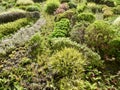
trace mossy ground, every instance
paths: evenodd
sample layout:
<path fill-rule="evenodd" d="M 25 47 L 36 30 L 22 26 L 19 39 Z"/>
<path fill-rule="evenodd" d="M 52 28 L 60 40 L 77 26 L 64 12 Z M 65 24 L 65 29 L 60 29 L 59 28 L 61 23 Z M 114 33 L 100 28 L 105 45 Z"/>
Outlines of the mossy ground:
<path fill-rule="evenodd" d="M 120 65 L 119 54 L 120 49 L 119 48 L 119 44 L 116 50 L 118 55 L 115 53 L 109 54 L 110 49 L 112 50 L 106 42 L 100 39 L 102 38 L 96 39 L 88 36 L 86 41 L 83 34 L 84 41 L 82 43 L 78 43 L 82 41 L 75 42 L 78 40 L 81 40 L 81 38 L 78 39 L 79 33 L 74 32 L 75 35 L 74 40 L 71 38 L 71 34 L 73 35 L 72 31 L 73 29 L 78 31 L 83 30 L 88 30 L 89 25 L 95 25 L 94 21 L 101 20 L 106 23 L 108 23 L 106 27 L 102 26 L 103 24 L 98 27 L 103 30 L 105 27 L 109 32 L 109 28 L 115 31 L 119 31 L 119 27 L 112 25 L 114 20 L 120 15 L 114 13 L 114 12 L 108 14 L 104 13 L 104 7 L 109 7 L 105 4 L 101 4 L 95 3 L 90 9 L 87 5 L 92 3 L 85 0 L 81 0 L 86 2 L 81 2 L 78 0 L 72 0 L 72 2 L 65 2 L 71 5 L 72 9 L 68 8 L 74 13 L 70 14 L 66 14 L 67 10 L 59 14 L 50 14 L 45 11 L 46 7 L 46 1 L 34 3 L 33 6 L 41 6 L 39 8 L 31 10 L 36 10 L 40 13 L 40 17 L 43 21 L 38 22 L 39 26 L 38 27 L 38 23 L 35 27 L 33 21 L 29 26 L 23 27 L 23 32 L 19 35 L 26 35 L 21 37 L 25 39 L 28 33 L 29 38 L 20 46 L 18 41 L 18 43 L 13 45 L 15 46 L 12 50 L 9 46 L 13 44 L 13 43 L 2 49 L 10 51 L 3 54 L 5 55 L 1 54 L 0 59 L 0 90 L 120 90 Z M 10 8 L 18 8 L 28 12 L 26 9 L 29 5 L 24 4 L 20 5 L 16 5 L 16 2 L 13 0 L 9 0 L 9 2 L 2 0 L 4 1 L 0 4 L 3 11 L 0 11 L 0 13 L 6 12 Z M 64 33 L 64 27 L 63 23 L 61 24 L 60 20 L 70 20 L 69 31 L 66 36 L 62 37 L 51 37 L 51 35 L 55 30 L 59 36 L 60 33 L 58 29 L 62 29 Z M 77 16 L 82 13 L 91 13 L 94 17 L 93 22 L 90 17 L 88 22 L 86 16 L 83 15 L 83 20 L 78 20 Z M 1 37 L 0 46 L 0 50 L 4 43 L 1 42 L 10 38 L 20 31 L 19 29 L 18 31 L 10 34 L 5 37 Z M 60 10 L 66 8 L 62 3 L 60 7 L 57 8 Z M 108 11 L 112 11 L 114 7 L 110 7 L 105 10 Z M 79 6 L 80 13 L 77 8 L 76 5 L 85 5 L 80 7 Z M 92 32 L 92 34 L 96 35 L 95 37 L 99 38 L 97 30 L 97 34 Z M 28 30 L 29 28 L 32 32 L 24 32 L 24 30 Z M 89 23 L 87 26 L 83 25 L 83 22 Z M 56 17 L 61 19 L 59 20 L 55 21 Z M 105 30 L 99 34 L 103 35 Z M 76 28 L 73 27 L 79 25 L 81 26 Z M 114 38 L 116 35 L 119 39 L 119 35 L 115 34 Z M 89 28 L 92 30 L 97 27 L 97 26 L 93 28 Z M 56 23 L 60 24 L 55 27 Z M 105 36 L 105 40 L 109 40 Z M 104 44 L 99 45 L 100 42 Z M 101 41 L 96 42 L 97 40 L 101 40 Z M 102 55 L 100 50 L 103 51 Z M 47 23 L 41 23 L 45 21 Z M 40 30 L 34 30 L 38 28 Z M 83 33 L 86 35 L 88 33 Z M 89 41 L 86 43 L 87 39 Z M 91 42 L 93 44 L 91 47 Z M 104 51 L 104 49 L 109 51 Z M 92 42 L 93 39 L 95 42 Z M 36 19 L 39 20 L 39 18 Z M 109 34 L 110 33 L 106 31 Z M 70 0 L 65 0 L 68 1 Z M 16 21 L 11 21 L 14 22 Z M 10 23 L 12 22 L 7 22 Z"/>

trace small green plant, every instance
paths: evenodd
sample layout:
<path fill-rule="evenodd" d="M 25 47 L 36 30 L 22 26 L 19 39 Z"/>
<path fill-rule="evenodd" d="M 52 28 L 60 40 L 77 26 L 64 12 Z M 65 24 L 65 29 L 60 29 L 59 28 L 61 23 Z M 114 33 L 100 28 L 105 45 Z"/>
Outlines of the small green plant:
<path fill-rule="evenodd" d="M 78 19 L 79 23 L 81 21 L 86 21 L 91 22 L 91 23 L 95 21 L 95 16 L 91 13 L 80 13 L 82 14 L 78 14 Z"/>
<path fill-rule="evenodd" d="M 46 7 L 45 6 L 45 11 L 49 14 L 53 14 L 55 10 L 59 7 L 60 3 L 59 0 L 47 0 Z"/>
<path fill-rule="evenodd" d="M 68 2 L 69 8 L 77 8 L 77 5 L 73 2 Z"/>
<path fill-rule="evenodd" d="M 81 3 L 77 5 L 77 12 L 80 13 L 84 11 L 86 7 L 86 4 L 85 3 Z"/>
<path fill-rule="evenodd" d="M 87 4 L 87 8 L 89 9 L 94 13 L 102 12 L 102 5 L 99 5 L 95 3 L 91 2 Z"/>
<path fill-rule="evenodd" d="M 40 18 L 40 14 L 39 11 L 35 11 L 33 12 L 28 12 L 27 14 L 27 18 L 32 18 L 36 19 Z"/>
<path fill-rule="evenodd" d="M 74 9 L 70 9 L 60 14 L 56 15 L 55 20 L 55 21 L 59 21 L 63 18 L 66 18 L 70 20 L 74 17 L 72 16 L 75 16 L 75 10 Z"/>
<path fill-rule="evenodd" d="M 37 10 L 33 12 L 27 12 L 23 10 L 19 9 L 9 9 L 9 11 L 4 12 L 0 14 L 0 24 L 11 22 L 12 22 L 19 19 L 24 18 L 30 18 L 28 17 L 33 18 L 39 18 L 39 16 L 40 16 L 38 11 Z M 31 11 L 32 11 L 32 10 L 31 9 Z"/>
<path fill-rule="evenodd" d="M 86 29 L 90 23 L 88 22 L 82 21 L 84 22 L 80 22 L 78 23 L 74 26 L 73 27 L 70 33 L 70 37 L 72 40 L 78 42 L 76 43 L 80 43 L 83 44 L 85 41 L 85 35 Z"/>
<path fill-rule="evenodd" d="M 113 9 L 114 14 L 120 14 L 120 5 L 119 5 L 115 7 Z"/>
<path fill-rule="evenodd" d="M 67 19 L 61 19 L 61 20 L 55 23 L 54 30 L 51 35 L 51 37 L 67 37 L 69 35 L 70 25 L 70 21 Z"/>
<path fill-rule="evenodd" d="M 109 17 L 113 15 L 113 12 L 111 8 L 112 7 L 104 6 L 103 9 L 102 8 L 104 18 L 105 18 Z"/>
<path fill-rule="evenodd" d="M 26 64 L 31 64 L 32 60 L 26 57 L 22 58 L 22 60 L 20 61 L 20 65 L 23 66 L 28 65 Z"/>
<path fill-rule="evenodd" d="M 37 57 L 37 55 L 40 55 L 43 51 L 44 50 L 43 39 L 40 34 L 41 33 L 36 33 L 30 40 L 27 45 L 28 50 L 31 57 Z"/>
<path fill-rule="evenodd" d="M 26 10 L 31 12 L 34 11 L 40 11 L 40 7 L 39 7 L 36 5 L 31 5 L 27 7 Z"/>
<path fill-rule="evenodd" d="M 107 53 L 106 53 L 110 58 L 114 58 L 116 61 L 120 62 L 120 47 L 119 49 L 120 41 L 120 37 L 117 37 L 115 38 L 108 43 L 109 48 L 107 49 Z"/>
<path fill-rule="evenodd" d="M 4 12 L 0 14 L 0 23 L 4 23 L 11 22 L 18 19 L 23 18 L 27 17 L 26 16 L 26 12 L 21 10 L 18 10 L 14 11 L 11 10 Z"/>
<path fill-rule="evenodd" d="M 51 48 L 51 49 L 55 51 L 60 50 L 61 50 L 66 47 L 71 48 L 79 49 L 79 44 L 77 44 L 77 43 L 72 41 L 68 38 L 62 37 L 58 37 L 60 38 L 52 38 L 50 42 Z"/>
<path fill-rule="evenodd" d="M 101 52 L 101 54 L 103 54 L 102 50 L 106 48 L 107 48 L 108 43 L 114 36 L 115 38 L 115 32 L 113 27 L 108 23 L 104 21 L 100 20 L 99 21 L 95 21 L 93 24 L 89 25 L 86 31 L 86 36 L 85 34 L 86 42 L 88 46 L 93 48 L 94 47 L 96 51 Z"/>
<path fill-rule="evenodd" d="M 98 4 L 106 4 L 107 6 L 114 7 L 116 4 L 114 0 L 86 0 L 89 2 L 94 2 Z"/>
<path fill-rule="evenodd" d="M 53 72 L 53 73 L 58 75 L 58 79 L 60 77 L 66 77 L 64 76 L 70 77 L 74 75 L 76 76 L 78 76 L 76 75 L 81 76 L 81 72 L 82 73 L 84 69 L 83 68 L 84 63 L 85 65 L 85 60 L 82 55 L 83 54 L 79 53 L 80 52 L 72 48 L 66 48 L 58 52 L 54 55 L 53 54 L 50 58 L 50 62 L 49 63 L 50 67 Z"/>
<path fill-rule="evenodd" d="M 15 32 L 20 29 L 20 28 L 25 26 L 29 24 L 31 20 L 30 20 L 26 18 L 22 18 L 24 19 L 19 19 L 13 22 L 8 23 L 4 24 L 1 24 L 0 27 L 0 34 L 3 36 L 8 35 Z"/>
<path fill-rule="evenodd" d="M 86 82 L 80 79 L 82 78 L 72 79 L 66 77 L 64 78 L 63 78 L 59 81 L 58 86 L 60 89 L 61 90 L 83 90 L 87 87 L 85 87 L 85 83 L 83 82 Z"/>

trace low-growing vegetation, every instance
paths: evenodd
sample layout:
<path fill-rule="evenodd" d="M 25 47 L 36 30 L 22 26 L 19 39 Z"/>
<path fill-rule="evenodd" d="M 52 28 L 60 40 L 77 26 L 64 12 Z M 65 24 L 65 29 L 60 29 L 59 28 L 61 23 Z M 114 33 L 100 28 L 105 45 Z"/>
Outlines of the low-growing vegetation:
<path fill-rule="evenodd" d="M 53 14 L 55 10 L 59 7 L 60 3 L 59 0 L 47 0 L 46 6 L 45 7 L 45 11 L 50 14 Z"/>
<path fill-rule="evenodd" d="M 70 21 L 67 19 L 61 19 L 60 21 L 55 23 L 54 30 L 51 36 L 52 37 L 67 37 L 69 35 L 70 25 Z"/>
<path fill-rule="evenodd" d="M 35 3 L 31 0 L 17 0 L 16 4 L 19 5 L 29 5 Z"/>
<path fill-rule="evenodd" d="M 120 1 L 118 0 L 0 0 L 0 90 L 120 90 L 120 26 L 119 28 L 120 22 Z"/>
<path fill-rule="evenodd" d="M 5 24 L 1 24 L 0 27 L 0 35 L 3 36 L 8 35 L 15 32 L 20 29 L 20 28 L 25 26 L 28 25 L 30 20 L 26 18 L 22 18 L 24 19 L 19 19 L 14 22 L 10 22 Z"/>

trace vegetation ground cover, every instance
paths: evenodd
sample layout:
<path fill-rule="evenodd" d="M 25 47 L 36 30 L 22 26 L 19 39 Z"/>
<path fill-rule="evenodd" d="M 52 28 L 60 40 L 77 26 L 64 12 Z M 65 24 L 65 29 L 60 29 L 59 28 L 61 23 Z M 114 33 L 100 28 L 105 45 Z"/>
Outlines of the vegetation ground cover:
<path fill-rule="evenodd" d="M 0 0 L 0 90 L 120 90 L 120 26 L 120 1 L 118 0 Z"/>

